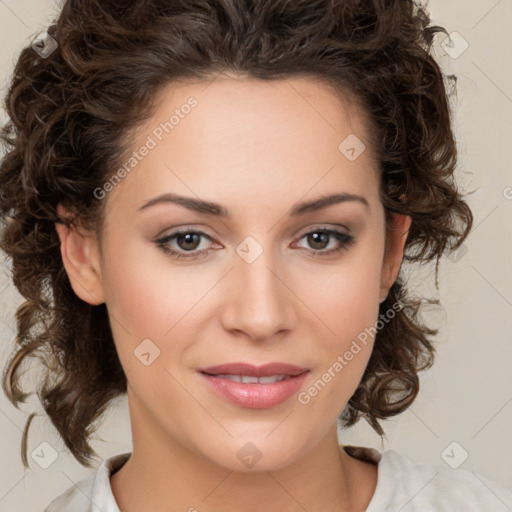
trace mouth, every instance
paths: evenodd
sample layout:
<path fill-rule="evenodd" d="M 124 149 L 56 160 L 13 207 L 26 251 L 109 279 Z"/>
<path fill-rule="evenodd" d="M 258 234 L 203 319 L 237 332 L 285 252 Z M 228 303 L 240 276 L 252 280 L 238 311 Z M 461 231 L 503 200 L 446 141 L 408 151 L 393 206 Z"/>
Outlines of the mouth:
<path fill-rule="evenodd" d="M 247 384 L 270 384 L 293 378 L 292 376 L 288 375 L 273 375 L 261 377 L 247 375 L 219 374 L 214 375 L 203 372 L 206 375 L 213 377 L 219 378 L 223 378 L 231 381 L 236 382 Z"/>
<path fill-rule="evenodd" d="M 256 366 L 246 363 L 232 363 L 200 369 L 199 373 L 203 375 L 212 390 L 222 397 L 237 405 L 249 408 L 267 408 L 276 406 L 284 402 L 300 389 L 310 369 L 285 363 L 272 363 L 260 366 Z"/>
<path fill-rule="evenodd" d="M 287 378 L 294 377 L 310 370 L 308 368 L 286 363 L 278 362 L 269 363 L 258 366 L 249 363 L 239 362 L 234 362 L 200 369 L 199 371 L 208 375 L 215 376 L 250 378 L 258 378 L 268 377 L 279 378 L 279 380 L 283 380 Z M 247 383 L 256 383 L 255 379 L 247 381 Z"/>

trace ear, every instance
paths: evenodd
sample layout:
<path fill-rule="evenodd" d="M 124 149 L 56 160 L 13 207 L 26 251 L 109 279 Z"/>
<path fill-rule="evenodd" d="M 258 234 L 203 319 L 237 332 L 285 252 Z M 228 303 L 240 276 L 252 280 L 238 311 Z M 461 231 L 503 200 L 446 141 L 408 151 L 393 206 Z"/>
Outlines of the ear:
<path fill-rule="evenodd" d="M 96 235 L 79 227 L 73 226 L 69 228 L 64 224 L 56 222 L 55 225 L 60 241 L 62 261 L 67 273 L 72 287 L 77 296 L 86 302 L 92 305 L 98 305 L 104 302 L 104 296 L 101 278 L 100 253 Z M 57 208 L 58 214 L 62 217 L 68 216 L 67 211 L 59 204 Z"/>
<path fill-rule="evenodd" d="M 389 290 L 396 280 L 398 275 L 403 257 L 404 248 L 411 223 L 411 217 L 403 214 L 397 214 L 393 213 L 391 224 L 388 235 L 381 273 L 380 303 L 384 301 L 388 294 Z"/>

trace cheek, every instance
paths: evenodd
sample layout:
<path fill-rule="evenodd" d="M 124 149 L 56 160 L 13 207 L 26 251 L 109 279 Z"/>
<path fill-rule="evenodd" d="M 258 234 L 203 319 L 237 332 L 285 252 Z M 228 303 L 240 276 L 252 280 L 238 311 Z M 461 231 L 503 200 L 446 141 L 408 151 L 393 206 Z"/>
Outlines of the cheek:
<path fill-rule="evenodd" d="M 117 349 L 124 369 L 127 374 L 135 367 L 141 366 L 141 361 L 137 359 L 137 348 L 148 338 L 152 343 L 145 342 L 151 353 L 151 357 L 155 357 L 163 346 L 163 341 L 169 337 L 168 332 L 183 313 L 183 296 L 173 291 L 175 286 L 179 288 L 179 283 L 173 283 L 173 289 L 170 285 L 172 276 L 166 276 L 161 262 L 158 267 L 155 261 L 150 261 L 155 249 L 133 245 L 123 241 L 129 239 L 117 234 L 109 239 L 109 245 L 105 249 L 105 270 L 102 274 L 102 279 L 111 328 Z"/>
<path fill-rule="evenodd" d="M 365 278 L 351 276 L 343 280 L 344 288 L 335 288 L 336 282 L 323 295 L 319 294 L 317 298 L 318 309 L 322 322 L 318 323 L 315 339 L 322 356 L 322 362 L 314 379 L 299 399 L 300 403 L 308 406 L 319 414 L 331 415 L 332 422 L 339 415 L 358 387 L 372 353 L 377 319 L 379 310 L 378 299 L 378 289 L 375 285 L 375 278 L 367 274 Z"/>
<path fill-rule="evenodd" d="M 338 344 L 343 344 L 357 335 L 370 325 L 375 323 L 379 308 L 380 277 L 381 263 L 378 257 L 378 250 L 373 253 L 358 251 L 348 257 L 338 265 L 319 270 L 300 285 L 301 293 L 304 301 L 315 315 L 324 324 L 325 338 L 331 334 Z"/>
<path fill-rule="evenodd" d="M 372 353 L 375 332 L 374 328 L 378 319 L 381 262 L 379 252 L 376 248 L 372 251 L 362 249 L 348 257 L 338 266 L 327 269 L 324 274 L 316 274 L 315 278 L 308 279 L 310 287 L 306 303 L 316 313 L 314 321 L 316 328 L 314 336 L 323 352 L 323 362 L 316 379 L 303 396 L 303 403 L 339 414 L 358 386 Z M 323 398 L 319 400 L 314 399 L 321 394 Z"/>
<path fill-rule="evenodd" d="M 164 254 L 151 242 L 146 240 L 142 242 L 132 233 L 117 233 L 109 242 L 109 246 L 105 251 L 105 271 L 102 278 L 107 306 L 112 316 L 126 327 L 126 331 L 145 337 L 162 337 L 183 314 L 199 291 L 194 286 L 190 286 L 192 275 L 184 270 L 174 270 Z"/>
<path fill-rule="evenodd" d="M 106 301 L 109 313 L 112 332 L 119 357 L 125 373 L 133 385 L 141 389 L 160 389 L 163 377 L 168 386 L 175 386 L 174 382 L 165 371 L 181 365 L 194 341 L 200 339 L 206 311 L 212 311 L 210 303 L 212 295 L 208 294 L 214 280 L 210 274 L 198 273 L 197 267 L 175 267 L 160 250 L 145 243 L 128 243 L 120 236 L 112 239 L 106 255 L 106 271 L 103 275 Z M 123 258 L 115 260 L 113 255 L 123 254 Z"/>

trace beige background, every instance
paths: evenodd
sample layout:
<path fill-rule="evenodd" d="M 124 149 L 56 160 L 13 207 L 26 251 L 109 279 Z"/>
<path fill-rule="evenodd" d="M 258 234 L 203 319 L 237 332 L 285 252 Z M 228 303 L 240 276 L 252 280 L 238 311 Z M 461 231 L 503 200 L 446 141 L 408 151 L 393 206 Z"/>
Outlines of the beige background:
<path fill-rule="evenodd" d="M 462 252 L 441 262 L 440 297 L 445 311 L 430 313 L 426 319 L 440 323 L 437 364 L 422 376 L 422 389 L 416 402 L 406 413 L 384 424 L 388 439 L 384 445 L 364 422 L 340 435 L 344 443 L 373 446 L 380 450 L 393 449 L 418 462 L 459 465 L 468 452 L 468 458 L 459 466 L 512 486 L 512 444 L 510 440 L 512 421 L 512 277 L 512 177 L 510 152 L 512 148 L 512 70 L 510 63 L 512 4 L 511 0 L 431 0 L 428 6 L 434 20 L 447 28 L 448 32 L 459 32 L 463 40 L 453 37 L 454 47 L 441 45 L 444 35 L 437 36 L 436 53 L 444 70 L 458 76 L 458 97 L 456 105 L 456 134 L 459 145 L 459 180 L 463 190 L 478 189 L 469 199 L 475 215 L 475 224 Z M 35 397 L 18 411 L 0 394 L 1 463 L 0 470 L 0 511 L 40 512 L 51 499 L 90 472 L 71 457 L 48 420 L 43 416 L 35 419 L 29 440 L 29 452 L 40 453 L 49 450 L 42 442 L 49 443 L 59 457 L 45 470 L 31 459 L 31 470 L 24 470 L 20 458 L 21 433 L 28 413 L 42 410 Z M 0 0 L 0 85 L 3 93 L 17 53 L 31 41 L 31 36 L 44 30 L 58 3 L 52 0 Z M 130 450 L 130 433 L 125 401 L 121 400 L 118 407 L 112 411 L 99 432 L 104 441 L 94 443 L 101 457 Z M 3 366 L 14 339 L 14 312 L 21 299 L 7 277 L 7 267 L 4 263 L 0 277 L 0 359 Z M 424 289 L 424 277 L 432 274 L 432 268 L 425 268 L 413 279 L 418 292 L 435 296 L 435 288 Z M 464 40 L 469 48 L 462 52 Z"/>

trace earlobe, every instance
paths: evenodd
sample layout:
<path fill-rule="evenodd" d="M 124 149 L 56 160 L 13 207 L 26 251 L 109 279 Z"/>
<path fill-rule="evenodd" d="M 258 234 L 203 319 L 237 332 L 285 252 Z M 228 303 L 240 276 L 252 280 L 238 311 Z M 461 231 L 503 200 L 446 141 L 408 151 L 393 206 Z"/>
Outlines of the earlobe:
<path fill-rule="evenodd" d="M 55 228 L 59 236 L 62 260 L 73 289 L 77 296 L 86 302 L 92 305 L 98 305 L 104 302 L 103 288 L 101 278 L 101 272 L 98 243 L 94 234 L 81 229 L 74 225 L 68 228 L 65 224 L 55 222 Z M 66 216 L 66 210 L 59 204 L 57 210 L 61 217 Z"/>
<path fill-rule="evenodd" d="M 396 280 L 399 272 L 403 257 L 405 242 L 406 242 L 412 220 L 411 217 L 403 214 L 393 214 L 393 219 L 391 228 L 388 234 L 388 244 L 384 256 L 381 274 L 381 279 L 380 302 L 382 303 L 387 296 L 391 287 Z"/>

